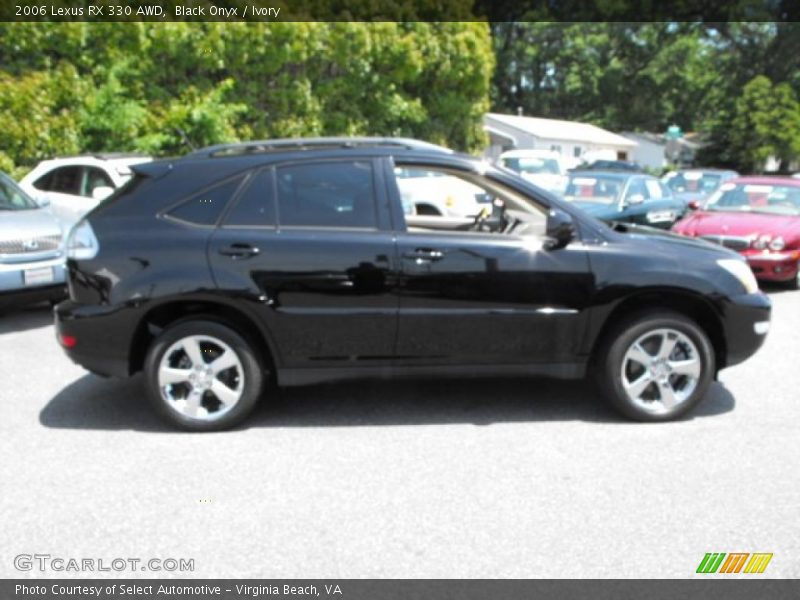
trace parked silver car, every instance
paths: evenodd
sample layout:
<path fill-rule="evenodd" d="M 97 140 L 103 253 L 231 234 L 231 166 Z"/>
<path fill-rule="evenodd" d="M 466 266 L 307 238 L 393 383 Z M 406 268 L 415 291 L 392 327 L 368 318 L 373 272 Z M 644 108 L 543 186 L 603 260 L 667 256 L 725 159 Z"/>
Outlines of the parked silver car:
<path fill-rule="evenodd" d="M 50 210 L 27 195 L 14 181 L 0 172 L 0 310 L 12 305 L 59 299 L 65 295 L 65 263 L 63 243 L 64 233 L 60 222 Z"/>

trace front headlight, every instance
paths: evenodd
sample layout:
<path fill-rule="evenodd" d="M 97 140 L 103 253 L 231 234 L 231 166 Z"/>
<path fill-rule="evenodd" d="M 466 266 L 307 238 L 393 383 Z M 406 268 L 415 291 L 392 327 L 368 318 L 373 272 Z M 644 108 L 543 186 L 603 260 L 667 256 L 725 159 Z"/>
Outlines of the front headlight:
<path fill-rule="evenodd" d="M 771 240 L 769 244 L 769 249 L 773 251 L 782 251 L 785 247 L 785 242 L 783 238 L 779 236 Z"/>
<path fill-rule="evenodd" d="M 752 271 L 747 263 L 741 260 L 735 259 L 718 259 L 717 264 L 732 275 L 744 286 L 746 293 L 754 293 L 758 291 L 758 283 Z"/>
<path fill-rule="evenodd" d="M 763 250 L 767 248 L 771 240 L 771 236 L 765 234 L 758 237 L 753 240 L 752 245 L 754 249 Z"/>
<path fill-rule="evenodd" d="M 67 254 L 67 258 L 79 260 L 88 260 L 94 258 L 97 254 L 99 250 L 99 244 L 91 226 L 87 220 L 81 220 L 71 230 L 68 237 L 66 250 Z"/>

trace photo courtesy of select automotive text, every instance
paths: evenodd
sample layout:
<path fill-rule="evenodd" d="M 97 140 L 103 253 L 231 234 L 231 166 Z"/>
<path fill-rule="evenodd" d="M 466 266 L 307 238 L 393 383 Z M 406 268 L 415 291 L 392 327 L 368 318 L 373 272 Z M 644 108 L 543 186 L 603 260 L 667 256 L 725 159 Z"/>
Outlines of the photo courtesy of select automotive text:
<path fill-rule="evenodd" d="M 0 599 L 294 600 L 757 599 L 800 599 L 800 8 L 794 0 L 708 0 L 644 5 L 632 0 L 295 0 L 17 0 L 0 4 L 0 455 Z"/>

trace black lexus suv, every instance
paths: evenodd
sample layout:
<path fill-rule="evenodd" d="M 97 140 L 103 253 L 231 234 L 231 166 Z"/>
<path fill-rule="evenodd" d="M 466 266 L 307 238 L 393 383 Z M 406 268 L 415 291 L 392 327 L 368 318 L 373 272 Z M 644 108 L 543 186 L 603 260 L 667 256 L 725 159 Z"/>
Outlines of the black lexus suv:
<path fill-rule="evenodd" d="M 321 138 L 254 142 L 210 147 L 180 158 L 136 165 L 133 179 L 74 226 L 68 241 L 69 299 L 55 307 L 58 340 L 72 359 L 96 374 L 126 377 L 143 370 L 148 394 L 158 412 L 180 428 L 216 431 L 244 420 L 270 385 L 290 386 L 351 378 L 398 376 L 496 376 L 525 374 L 561 378 L 593 377 L 598 390 L 625 416 L 649 422 L 678 418 L 700 402 L 718 370 L 744 361 L 760 347 L 769 328 L 770 306 L 742 257 L 719 246 L 633 226 L 603 224 L 511 172 L 431 144 L 398 138 Z M 417 206 L 441 206 L 441 212 L 418 214 Z"/>

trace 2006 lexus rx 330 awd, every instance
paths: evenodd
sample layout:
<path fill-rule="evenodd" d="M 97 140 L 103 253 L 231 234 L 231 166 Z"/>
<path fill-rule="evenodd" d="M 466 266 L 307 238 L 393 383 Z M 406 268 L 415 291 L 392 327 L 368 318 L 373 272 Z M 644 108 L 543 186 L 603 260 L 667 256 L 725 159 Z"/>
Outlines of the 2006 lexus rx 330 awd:
<path fill-rule="evenodd" d="M 652 230 L 607 226 L 513 173 L 429 144 L 404 139 L 331 138 L 270 141 L 211 147 L 179 159 L 136 165 L 133 179 L 75 226 L 68 241 L 69 299 L 56 307 L 57 336 L 71 358 L 95 373 L 124 377 L 143 370 L 148 393 L 158 411 L 176 425 L 193 430 L 224 429 L 242 420 L 265 392 L 268 381 L 285 386 L 349 378 L 394 375 L 481 375 L 528 374 L 563 378 L 596 377 L 597 387 L 627 417 L 648 421 L 672 420 L 698 405 L 718 370 L 743 361 L 761 346 L 769 326 L 770 307 L 743 258 L 725 248 Z M 405 214 L 402 203 L 404 178 L 397 175 L 408 169 L 429 175 L 432 197 L 442 196 L 436 186 L 458 177 L 475 195 L 476 214 L 462 217 Z"/>

